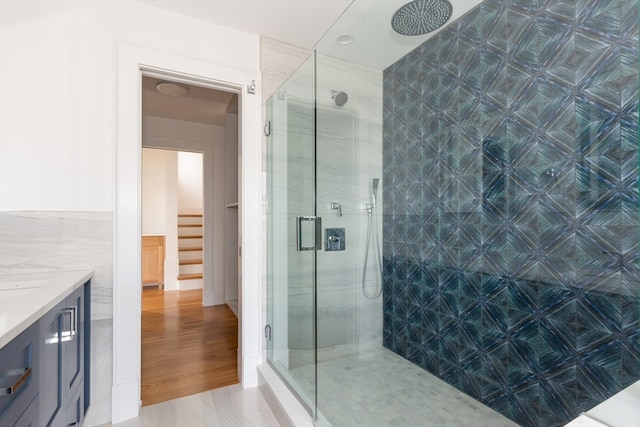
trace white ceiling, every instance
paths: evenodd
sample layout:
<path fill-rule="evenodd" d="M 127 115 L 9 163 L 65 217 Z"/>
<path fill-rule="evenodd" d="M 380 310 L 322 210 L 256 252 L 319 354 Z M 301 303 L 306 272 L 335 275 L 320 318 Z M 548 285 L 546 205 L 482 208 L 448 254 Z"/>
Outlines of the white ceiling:
<path fill-rule="evenodd" d="M 142 3 L 225 27 L 274 39 L 308 49 L 317 48 L 320 53 L 382 71 L 439 31 L 420 36 L 400 36 L 392 30 L 390 23 L 395 11 L 410 0 L 137 0 Z M 216 124 L 224 123 L 224 110 L 229 101 L 229 94 L 209 89 L 196 89 L 190 97 L 171 99 L 155 91 L 155 82 L 145 89 L 148 111 L 164 117 L 170 117 L 174 113 L 181 120 L 188 116 L 194 121 Z M 480 0 L 450 0 L 453 6 L 453 14 L 449 22 L 454 21 L 482 1 Z M 353 39 L 349 44 L 341 44 L 336 41 L 346 35 Z M 211 95 L 211 99 L 192 98 L 197 94 L 202 96 Z M 190 109 L 198 109 L 191 116 Z M 211 103 L 225 104 L 216 106 Z"/>
<path fill-rule="evenodd" d="M 142 3 L 215 24 L 240 31 L 267 37 L 305 48 L 311 49 L 331 25 L 350 4 L 352 0 L 170 0 L 138 0 Z M 225 92 L 200 87 L 190 86 L 190 96 L 174 98 L 161 94 L 154 88 L 158 80 L 150 77 L 143 77 L 142 114 L 166 118 L 218 125 L 224 125 L 225 113 L 233 95 Z M 235 107 L 237 112 L 237 96 Z"/>
<path fill-rule="evenodd" d="M 188 0 L 139 0 L 140 2 L 222 26 L 253 34 L 264 36 L 305 48 L 311 49 L 324 33 L 349 5 L 352 0 Z"/>
<path fill-rule="evenodd" d="M 173 97 L 165 95 L 156 90 L 156 85 L 160 80 L 156 78 L 144 76 L 142 80 L 142 114 L 146 115 L 193 122 L 224 126 L 227 112 L 237 112 L 237 94 L 191 85 L 186 85 L 189 89 L 189 96 Z"/>
<path fill-rule="evenodd" d="M 318 51 L 343 60 L 377 70 L 384 70 L 433 36 L 438 33 L 440 29 L 421 36 L 406 36 L 396 33 L 391 26 L 391 20 L 395 12 L 410 0 L 354 0 L 352 4 L 338 20 L 335 24 L 331 26 L 316 46 Z M 447 24 L 454 21 L 480 3 L 483 0 L 450 0 L 453 7 L 453 13 Z M 339 37 L 347 34 L 353 39 L 352 43 L 344 45 L 337 42 Z"/>
<path fill-rule="evenodd" d="M 383 70 L 439 31 L 420 36 L 401 36 L 393 31 L 390 24 L 394 12 L 411 0 L 138 0 L 143 3 L 218 25 L 249 33 L 267 37 L 308 49 L 317 47 L 320 52 L 374 69 Z M 454 21 L 482 1 L 480 0 L 450 0 L 453 7 L 453 14 L 449 22 Z M 353 42 L 347 45 L 337 43 L 337 37 L 346 34 L 352 37 Z"/>

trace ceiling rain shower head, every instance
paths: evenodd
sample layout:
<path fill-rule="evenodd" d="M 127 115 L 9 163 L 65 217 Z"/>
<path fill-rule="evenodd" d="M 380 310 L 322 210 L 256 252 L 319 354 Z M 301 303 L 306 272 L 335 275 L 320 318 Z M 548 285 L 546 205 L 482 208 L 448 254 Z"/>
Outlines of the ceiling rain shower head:
<path fill-rule="evenodd" d="M 447 0 L 414 0 L 400 7 L 394 14 L 391 21 L 391 25 L 394 31 L 401 35 L 410 36 L 419 36 L 433 31 L 443 26 L 451 17 L 453 10 L 452 4 Z"/>

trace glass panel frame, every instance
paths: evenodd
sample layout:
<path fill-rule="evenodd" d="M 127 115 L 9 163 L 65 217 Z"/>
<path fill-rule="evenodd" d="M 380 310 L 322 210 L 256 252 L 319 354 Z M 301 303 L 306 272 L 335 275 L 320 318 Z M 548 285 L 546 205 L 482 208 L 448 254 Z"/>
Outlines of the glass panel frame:
<path fill-rule="evenodd" d="M 314 241 L 314 236 L 309 236 L 309 227 L 297 227 L 298 218 L 316 217 L 315 150 L 315 55 L 312 54 L 267 102 L 267 118 L 270 122 L 270 134 L 267 141 L 267 193 L 268 197 L 267 220 L 267 309 L 268 331 L 267 360 L 315 419 L 316 411 L 316 250 L 297 250 L 298 241 Z"/>

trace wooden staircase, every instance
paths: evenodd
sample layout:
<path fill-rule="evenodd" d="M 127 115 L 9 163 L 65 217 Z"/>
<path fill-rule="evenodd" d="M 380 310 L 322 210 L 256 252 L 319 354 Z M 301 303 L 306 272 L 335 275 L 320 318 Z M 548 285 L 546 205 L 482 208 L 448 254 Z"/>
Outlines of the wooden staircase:
<path fill-rule="evenodd" d="M 181 287 L 191 287 L 183 281 L 194 281 L 203 278 L 203 262 L 202 258 L 203 254 L 203 218 L 202 214 L 178 214 L 178 244 L 179 274 L 177 278 L 180 283 Z"/>

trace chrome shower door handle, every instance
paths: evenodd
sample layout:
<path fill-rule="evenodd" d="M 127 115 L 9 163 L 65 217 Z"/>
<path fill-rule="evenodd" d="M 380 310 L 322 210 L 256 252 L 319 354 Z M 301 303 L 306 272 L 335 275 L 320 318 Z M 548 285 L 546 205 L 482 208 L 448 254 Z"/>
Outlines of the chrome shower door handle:
<path fill-rule="evenodd" d="M 322 250 L 322 232 L 321 217 L 311 216 L 297 216 L 296 219 L 296 241 L 297 251 Z M 314 239 L 312 245 L 303 245 L 303 222 L 313 222 L 314 224 L 314 233 L 313 231 Z"/>

